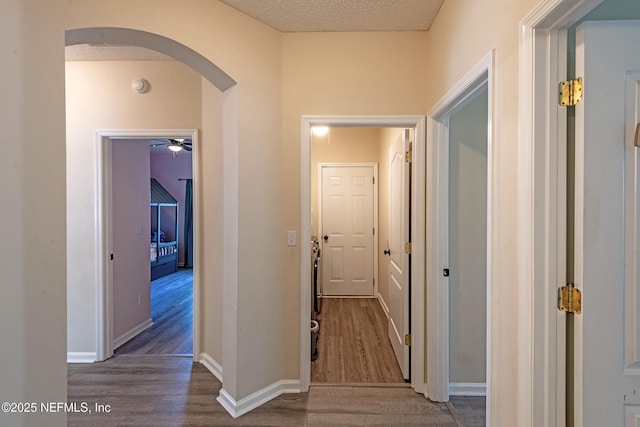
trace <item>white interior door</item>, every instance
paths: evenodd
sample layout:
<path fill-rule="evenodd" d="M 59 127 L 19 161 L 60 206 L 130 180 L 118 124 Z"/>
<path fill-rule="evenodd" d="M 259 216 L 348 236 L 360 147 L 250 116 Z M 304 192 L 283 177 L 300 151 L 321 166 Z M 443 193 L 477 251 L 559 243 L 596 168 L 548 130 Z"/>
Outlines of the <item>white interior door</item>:
<path fill-rule="evenodd" d="M 409 256 L 405 251 L 404 244 L 410 241 L 408 216 L 409 210 L 409 169 L 405 160 L 405 154 L 409 149 L 409 130 L 403 130 L 395 142 L 390 148 L 389 183 L 389 246 L 387 255 L 389 259 L 389 337 L 404 378 L 409 379 L 409 348 L 405 343 L 405 335 L 409 334 L 409 267 Z"/>
<path fill-rule="evenodd" d="M 576 32 L 576 74 L 584 79 L 584 100 L 576 106 L 575 263 L 575 287 L 582 289 L 582 313 L 574 316 L 575 327 L 574 412 L 576 426 L 640 426 L 640 347 L 638 270 L 639 180 L 638 148 L 634 147 L 634 131 L 640 116 L 640 23 L 633 21 L 601 22 L 585 22 Z"/>
<path fill-rule="evenodd" d="M 326 296 L 372 296 L 374 291 L 374 168 L 371 164 L 364 166 L 323 166 L 321 170 L 322 180 L 322 211 L 321 226 L 323 266 L 322 281 L 322 294 Z"/>

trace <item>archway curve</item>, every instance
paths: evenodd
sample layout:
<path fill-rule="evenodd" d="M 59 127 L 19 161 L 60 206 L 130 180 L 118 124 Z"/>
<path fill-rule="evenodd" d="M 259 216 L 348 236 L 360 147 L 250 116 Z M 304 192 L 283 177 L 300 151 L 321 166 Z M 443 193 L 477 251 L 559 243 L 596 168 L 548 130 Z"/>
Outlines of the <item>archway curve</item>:
<path fill-rule="evenodd" d="M 223 206 L 222 210 L 223 234 L 223 264 L 222 279 L 224 312 L 222 326 L 222 332 L 225 342 L 237 343 L 237 330 L 233 320 L 237 318 L 238 249 L 238 94 L 236 81 L 208 59 L 192 49 L 167 37 L 152 33 L 133 29 L 108 27 L 91 27 L 65 30 L 65 46 L 90 43 L 103 44 L 121 44 L 138 46 L 157 51 L 173 58 L 194 70 L 222 92 L 222 144 Z M 223 348 L 222 357 L 222 366 L 228 366 L 224 373 L 224 384 L 230 384 L 233 392 L 237 381 L 237 372 L 235 365 L 237 354 L 237 346 L 230 345 Z M 106 359 L 105 354 L 109 347 L 106 341 L 104 313 L 97 315 L 98 329 L 95 355 L 101 360 Z M 201 362 L 222 381 L 222 368 L 212 369 L 206 354 L 199 354 L 194 350 L 194 358 Z M 100 200 L 95 196 L 97 217 L 100 215 Z M 98 279 L 98 295 L 104 292 L 103 283 Z M 104 246 L 98 231 L 96 248 Z M 98 314 L 102 309 L 103 301 L 97 300 Z M 96 170 L 95 180 L 100 179 L 102 171 Z M 194 178 L 194 192 L 198 193 L 197 182 Z M 96 134 L 98 142 L 103 138 L 98 130 Z M 194 342 L 198 339 L 194 324 Z M 94 184 L 94 191 L 98 191 Z"/>
<path fill-rule="evenodd" d="M 92 44 L 122 44 L 133 45 L 150 49 L 167 55 L 185 64 L 200 74 L 222 92 L 226 91 L 237 84 L 231 77 L 205 57 L 192 49 L 172 39 L 153 33 L 133 29 L 112 27 L 95 27 L 91 28 L 72 29 L 65 32 L 65 46 L 91 43 Z"/>

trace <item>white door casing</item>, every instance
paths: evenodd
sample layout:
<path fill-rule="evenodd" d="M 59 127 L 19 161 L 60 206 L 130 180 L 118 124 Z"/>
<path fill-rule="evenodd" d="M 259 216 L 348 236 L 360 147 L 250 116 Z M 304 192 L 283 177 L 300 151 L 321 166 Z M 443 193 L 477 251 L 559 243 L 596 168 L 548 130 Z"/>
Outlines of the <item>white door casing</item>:
<path fill-rule="evenodd" d="M 374 227 L 377 208 L 375 201 L 375 174 L 376 165 L 368 164 L 319 164 L 321 185 L 319 209 L 320 238 L 323 258 L 322 289 L 323 296 L 374 296 L 374 265 Z"/>
<path fill-rule="evenodd" d="M 409 130 L 403 130 L 391 147 L 389 155 L 389 245 L 388 249 L 389 275 L 388 279 L 389 299 L 389 318 L 388 333 L 396 357 L 404 378 L 409 379 L 409 348 L 405 343 L 405 335 L 409 334 L 409 273 L 409 255 L 405 251 L 404 244 L 410 241 L 408 215 L 410 207 L 409 184 L 410 169 L 405 160 L 405 154 L 409 149 Z"/>
<path fill-rule="evenodd" d="M 490 420 L 491 397 L 492 333 L 491 327 L 492 311 L 492 259 L 492 190 L 494 170 L 493 153 L 494 94 L 493 73 L 495 57 L 494 51 L 490 51 L 429 111 L 427 150 L 426 228 L 429 238 L 426 242 L 427 282 L 427 336 L 426 355 L 428 363 L 426 393 L 431 400 L 445 402 L 449 400 L 449 302 L 448 277 L 444 276 L 443 269 L 448 268 L 449 260 L 448 224 L 449 160 L 449 118 L 484 90 L 488 92 L 487 176 L 487 270 L 486 280 L 487 292 L 486 355 L 487 359 L 486 374 L 487 420 Z"/>
<path fill-rule="evenodd" d="M 424 259 L 425 253 L 425 173 L 426 169 L 425 158 L 425 117 L 417 115 L 379 116 L 344 116 L 319 115 L 315 116 L 302 116 L 301 121 L 301 225 L 301 241 L 310 241 L 311 237 L 310 180 L 311 126 L 372 127 L 380 127 L 409 128 L 414 129 L 413 161 L 411 175 L 412 202 L 411 207 L 411 229 L 413 234 L 412 255 L 418 259 Z M 418 393 L 425 393 L 425 349 L 424 342 L 425 320 L 425 263 L 414 263 L 410 266 L 411 272 L 410 285 L 412 297 L 410 315 L 412 327 L 411 366 L 411 387 Z M 301 245 L 301 265 L 300 296 L 301 300 L 300 323 L 300 383 L 302 391 L 308 391 L 310 380 L 310 334 L 307 327 L 310 317 L 310 297 L 311 245 Z"/>
<path fill-rule="evenodd" d="M 113 300 L 112 296 L 113 280 L 112 263 L 109 256 L 113 251 L 113 247 L 111 231 L 112 227 L 111 150 L 113 140 L 124 139 L 176 138 L 181 137 L 192 139 L 193 185 L 194 195 L 198 194 L 200 184 L 199 175 L 199 141 L 197 129 L 154 129 L 142 130 L 135 130 L 98 130 L 95 134 L 96 156 L 96 231 L 97 235 L 96 244 L 96 289 L 97 293 L 96 304 L 96 325 L 97 347 L 96 357 L 99 362 L 105 360 L 113 355 Z M 199 292 L 200 278 L 199 270 L 194 268 L 193 275 L 193 336 L 197 338 L 200 328 Z M 199 197 L 194 196 L 194 247 L 197 245 L 200 221 L 198 211 Z M 199 360 L 200 354 L 200 341 L 194 338 L 193 343 L 193 361 Z M 194 266 L 199 265 L 199 252 L 194 251 Z"/>
<path fill-rule="evenodd" d="M 567 29 L 604 0 L 541 0 L 520 22 L 518 114 L 519 118 L 518 147 L 518 335 L 518 426 L 564 426 L 566 422 L 565 405 L 566 315 L 557 310 L 557 287 L 566 280 L 566 156 L 567 115 L 566 108 L 558 105 L 558 82 L 567 78 Z M 492 423 L 492 413 L 499 413 L 499 403 L 487 401 L 487 422 Z"/>
<path fill-rule="evenodd" d="M 576 106 L 575 251 L 574 274 L 575 286 L 583 292 L 582 313 L 574 316 L 574 339 L 575 357 L 574 380 L 574 416 L 576 426 L 638 425 L 640 410 L 640 325 L 638 321 L 638 229 L 640 219 L 639 156 L 633 141 L 636 124 L 640 118 L 640 57 L 635 50 L 640 43 L 640 21 L 600 21 L 583 23 L 576 31 L 576 75 L 584 78 L 584 100 Z"/>

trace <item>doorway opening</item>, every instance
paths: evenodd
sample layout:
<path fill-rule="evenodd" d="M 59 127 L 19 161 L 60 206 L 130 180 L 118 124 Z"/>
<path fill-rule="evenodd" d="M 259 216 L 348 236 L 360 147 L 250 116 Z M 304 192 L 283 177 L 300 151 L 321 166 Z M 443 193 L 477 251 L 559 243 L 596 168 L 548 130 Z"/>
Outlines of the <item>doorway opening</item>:
<path fill-rule="evenodd" d="M 412 129 L 414 163 L 408 178 L 411 186 L 411 213 L 405 210 L 407 231 L 411 227 L 411 255 L 419 259 L 424 255 L 424 226 L 415 218 L 424 218 L 424 147 L 424 116 L 304 116 L 302 125 L 301 176 L 302 207 L 301 232 L 302 242 L 312 242 L 312 236 L 318 237 L 323 264 L 328 258 L 333 264 L 340 265 L 341 258 L 336 256 L 346 251 L 341 245 L 330 246 L 339 239 L 340 233 L 328 228 L 324 208 L 321 216 L 319 209 L 326 204 L 318 193 L 318 181 L 323 180 L 323 162 L 348 163 L 350 168 L 359 162 L 379 163 L 379 175 L 377 185 L 387 185 L 388 167 L 380 158 L 379 151 L 388 161 L 389 145 L 378 144 L 384 132 L 404 135 L 403 129 Z M 353 299 L 354 292 L 340 290 L 340 269 L 323 267 L 322 283 L 333 280 L 334 291 L 321 288 L 317 293 L 309 285 L 313 276 L 312 245 L 302 244 L 301 293 L 301 389 L 307 391 L 311 382 L 381 382 L 385 380 L 358 377 L 348 378 L 337 369 L 333 380 L 317 376 L 311 377 L 311 334 L 308 326 L 314 310 L 314 297 L 319 293 L 323 301 L 319 316 L 322 324 L 322 316 L 329 316 L 332 309 L 343 313 L 354 310 L 353 306 L 371 304 L 370 310 L 379 310 L 380 319 L 366 321 L 372 324 L 378 322 L 380 337 L 389 342 L 389 329 L 384 306 L 389 306 L 384 299 L 385 290 L 380 291 L 390 278 L 382 279 L 380 266 L 387 263 L 388 257 L 376 253 L 388 250 L 387 238 L 381 238 L 383 231 L 388 237 L 388 225 L 383 225 L 380 219 L 378 229 L 372 226 L 368 233 L 371 237 L 371 246 L 377 246 L 371 255 L 371 266 L 378 257 L 378 265 L 371 269 L 370 291 L 362 292 L 365 298 Z M 412 347 L 406 347 L 407 359 L 407 379 L 410 370 L 411 386 L 421 394 L 424 388 L 423 344 L 424 306 L 418 303 L 424 299 L 424 263 L 413 263 L 410 268 L 411 273 L 406 292 L 411 291 L 411 331 Z M 358 132 L 366 141 L 360 147 L 367 155 L 354 156 L 356 149 L 350 150 L 344 140 L 359 140 Z M 329 132 L 323 139 L 312 135 L 312 128 L 317 126 L 329 127 Z M 388 218 L 388 204 L 381 201 L 376 216 Z M 344 181 L 340 174 L 327 174 L 324 179 L 327 183 Z M 389 359 L 393 364 L 399 365 L 390 345 Z M 398 374 L 391 382 L 403 382 L 402 372 L 397 369 Z M 333 157 L 321 157 L 332 151 L 341 152 Z M 320 342 L 319 355 L 328 348 Z M 355 178 L 359 182 L 365 182 L 370 178 Z M 375 180 L 371 176 L 372 192 Z M 407 326 L 410 313 L 407 309 Z M 319 335 L 324 333 L 321 325 Z M 358 203 L 367 198 L 358 198 Z M 339 294 L 330 297 L 327 293 Z M 379 276 L 374 283 L 374 275 Z"/>
<path fill-rule="evenodd" d="M 130 211 L 135 205 L 139 206 L 139 223 L 143 216 L 150 217 L 148 237 L 149 247 L 143 244 L 138 249 L 150 259 L 141 259 L 141 265 L 132 267 L 142 271 L 144 289 L 150 280 L 149 290 L 140 299 L 149 304 L 149 318 L 143 319 L 144 330 L 134 327 L 129 334 L 120 334 L 114 330 L 114 352 L 116 356 L 133 355 L 154 355 L 193 356 L 193 271 L 195 267 L 193 255 L 193 207 L 192 154 L 194 147 L 191 139 L 175 137 L 166 139 L 160 138 L 133 140 L 112 141 L 112 159 L 111 163 L 113 224 L 119 225 L 110 229 L 115 253 L 121 252 L 115 248 L 124 245 L 129 248 L 135 247 L 137 242 L 124 230 L 128 222 L 135 218 Z M 120 296 L 132 286 L 128 276 L 132 269 L 119 266 L 115 258 L 113 265 L 112 288 L 114 296 L 113 322 L 127 318 L 127 299 Z M 151 181 L 149 206 L 144 205 L 134 190 L 135 181 L 131 175 L 140 177 L 137 184 L 143 192 Z M 181 140 L 185 147 L 176 152 L 167 148 L 171 142 Z M 129 264 L 134 257 L 127 257 L 124 262 Z M 139 152 L 139 158 L 134 157 L 135 151 Z M 137 308 L 134 300 L 133 311 Z M 146 168 L 148 162 L 148 177 Z"/>
<path fill-rule="evenodd" d="M 67 147 L 68 189 L 68 201 L 74 213 L 68 237 L 75 243 L 66 245 L 73 253 L 68 255 L 68 271 L 73 271 L 73 275 L 68 275 L 68 325 L 73 325 L 75 332 L 69 333 L 68 358 L 70 362 L 90 362 L 104 360 L 113 354 L 113 325 L 109 315 L 113 302 L 112 294 L 109 288 L 111 253 L 107 220 L 110 213 L 108 188 L 109 160 L 112 139 L 189 138 L 197 148 L 199 135 L 196 129 L 101 131 L 99 126 L 80 130 L 67 125 L 67 138 L 76 138 L 80 143 Z M 202 284 L 199 279 L 203 266 L 198 262 L 205 242 L 196 242 L 202 234 L 202 214 L 211 213 L 204 207 L 198 208 L 199 195 L 203 194 L 201 186 L 204 181 L 219 183 L 214 200 L 223 212 L 214 220 L 223 232 L 218 243 L 220 253 L 225 253 L 224 262 L 220 260 L 221 281 L 218 285 L 227 289 L 225 297 L 237 291 L 237 253 L 225 249 L 237 247 L 237 99 L 236 82 L 207 59 L 187 47 L 160 35 L 124 28 L 85 28 L 66 31 L 66 45 L 93 44 L 104 46 L 137 46 L 164 54 L 195 70 L 204 79 L 198 78 L 192 89 L 211 100 L 207 105 L 207 118 L 217 123 L 209 123 L 208 143 L 207 155 L 219 158 L 220 168 L 214 168 L 221 178 L 216 180 L 207 179 L 208 170 L 199 170 L 201 162 L 194 158 L 193 167 L 194 220 L 193 224 L 194 246 L 193 297 L 193 360 L 201 362 L 221 379 L 220 364 L 207 353 L 201 353 L 201 335 L 211 328 L 225 329 L 230 337 L 237 334 L 232 322 L 207 323 L 206 316 L 200 314 L 198 300 Z M 126 86 L 128 96 L 145 96 L 140 93 L 132 93 L 131 76 L 127 76 Z M 225 314 L 233 318 L 238 306 L 229 304 Z M 128 128 L 140 123 L 129 124 L 130 116 L 125 116 L 120 128 Z M 235 372 L 231 369 L 225 371 L 225 378 L 234 378 Z M 215 355 L 217 359 L 236 356 L 225 353 Z M 81 93 L 87 100 L 92 94 Z M 208 351 L 218 351 L 210 345 Z M 222 300 L 213 303 L 223 305 Z"/>
<path fill-rule="evenodd" d="M 427 342 L 428 364 L 427 393 L 430 399 L 438 401 L 449 401 L 449 395 L 486 396 L 486 419 L 489 419 L 491 380 L 491 304 L 491 285 L 492 175 L 493 71 L 494 55 L 492 50 L 474 66 L 429 112 L 427 159 L 427 233 L 430 237 L 428 241 L 426 263 L 430 266 L 427 279 L 427 308 L 428 316 Z M 473 312 L 477 323 L 485 323 L 479 338 L 483 343 L 480 357 L 475 357 L 473 373 L 461 370 L 460 357 L 469 351 L 462 342 L 467 331 L 449 317 L 464 308 L 466 286 L 471 286 L 477 294 Z M 483 188 L 482 194 L 468 194 L 462 198 L 465 189 L 460 186 L 460 179 L 470 179 Z M 475 249 L 474 262 L 464 263 L 462 248 L 471 243 Z M 482 115 L 473 113 L 475 125 L 471 125 L 469 117 L 464 117 L 464 110 L 475 102 Z M 463 212 L 463 205 L 472 200 L 478 205 L 471 209 L 484 209 L 483 215 L 466 215 L 474 212 Z M 470 228 L 475 236 L 473 243 L 460 234 L 462 225 Z M 460 140 L 473 140 L 478 147 L 469 149 L 460 146 Z M 475 177 L 468 176 L 459 169 L 473 166 Z M 471 161 L 471 165 L 463 166 L 461 156 L 463 148 L 467 151 L 466 161 Z M 475 277 L 469 283 L 469 274 L 485 276 L 479 279 Z M 468 276 L 465 283 L 461 282 L 463 275 Z M 477 308 L 479 301 L 483 301 L 483 307 Z M 452 233 L 451 225 L 456 227 L 456 233 Z M 457 211 L 453 217 L 450 207 Z M 456 118 L 462 118 L 461 123 L 456 123 Z M 450 290 L 452 284 L 457 288 Z M 456 129 L 451 128 L 453 121 Z M 462 116 L 455 116 L 462 111 Z"/>
<path fill-rule="evenodd" d="M 390 181 L 389 148 L 405 131 L 397 128 L 330 128 L 323 136 L 313 134 L 311 151 L 312 187 L 312 248 L 317 246 L 319 275 L 314 269 L 312 319 L 316 321 L 318 340 L 312 344 L 311 383 L 403 383 L 404 379 L 398 363 L 404 363 L 404 359 L 396 360 L 392 337 L 399 335 L 394 326 L 398 317 L 408 319 L 408 313 L 390 313 L 389 306 L 402 310 L 405 306 L 390 304 L 389 255 L 389 206 Z M 402 151 L 403 162 L 406 154 Z"/>
<path fill-rule="evenodd" d="M 486 342 L 487 305 L 477 303 L 487 300 L 487 177 L 488 94 L 486 90 L 478 94 L 449 118 L 448 189 L 448 244 L 449 318 L 449 396 L 469 396 L 484 397 L 486 393 Z M 480 403 L 484 404 L 484 399 L 478 399 Z"/>
<path fill-rule="evenodd" d="M 195 321 L 199 298 L 197 275 L 198 256 L 194 254 L 191 268 L 179 270 L 180 259 L 179 241 L 180 221 L 178 201 L 166 188 L 163 203 L 154 203 L 150 197 L 154 186 L 149 184 L 155 177 L 162 179 L 177 197 L 181 199 L 174 187 L 187 187 L 181 178 L 165 171 L 151 173 L 150 147 L 156 139 L 181 138 L 192 140 L 193 151 L 186 164 L 189 174 L 196 178 L 199 152 L 198 130 L 168 130 L 101 131 L 97 134 L 100 197 L 97 201 L 99 205 L 103 260 L 98 267 L 104 274 L 101 284 L 104 299 L 100 305 L 104 309 L 103 338 L 105 354 L 101 360 L 109 358 L 120 347 L 120 354 L 162 354 L 198 356 L 196 339 L 198 327 Z M 116 322 L 136 314 L 136 303 L 149 313 L 148 318 L 130 328 L 117 327 Z M 138 244 L 140 263 L 126 263 L 118 265 L 118 256 L 122 257 L 122 246 L 131 247 Z M 132 284 L 132 268 L 144 277 L 140 281 L 145 288 L 136 295 L 130 296 Z M 143 175 L 139 180 L 137 192 L 126 170 Z M 130 206 L 137 204 L 143 211 L 136 217 L 132 215 Z M 132 158 L 132 149 L 137 146 L 141 159 Z M 195 209 L 192 216 L 194 230 L 199 218 Z M 200 198 L 193 196 L 192 207 L 197 207 Z M 198 235 L 194 232 L 192 244 L 197 247 Z M 153 309 L 158 313 L 156 319 L 150 314 Z M 133 308 L 126 303 L 134 297 Z M 196 189 L 199 184 L 197 178 L 192 182 Z M 166 295 L 166 291 L 173 291 L 173 297 Z M 151 306 L 152 299 L 157 301 L 156 307 Z M 129 231 L 132 227 L 136 230 L 134 236 Z M 158 209 L 161 220 L 158 226 Z M 128 166 L 123 161 L 134 163 Z M 164 240 L 160 235 L 166 232 Z M 183 176 L 187 171 L 181 169 Z"/>

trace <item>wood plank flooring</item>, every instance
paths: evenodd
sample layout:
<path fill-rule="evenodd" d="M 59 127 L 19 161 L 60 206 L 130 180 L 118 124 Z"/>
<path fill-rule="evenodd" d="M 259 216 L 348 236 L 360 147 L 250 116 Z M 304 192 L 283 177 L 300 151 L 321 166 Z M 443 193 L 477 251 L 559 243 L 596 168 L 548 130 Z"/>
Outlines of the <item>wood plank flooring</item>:
<path fill-rule="evenodd" d="M 459 424 L 468 427 L 485 427 L 486 423 L 486 397 L 456 396 L 450 396 L 450 400 L 447 405 Z"/>
<path fill-rule="evenodd" d="M 320 338 L 333 336 L 333 342 L 342 342 L 330 351 L 332 344 L 320 344 L 320 355 L 354 353 L 357 357 L 353 363 L 339 357 L 336 372 L 342 372 L 339 377 L 331 378 L 330 382 L 380 382 L 380 373 L 397 369 L 396 376 L 391 375 L 389 384 L 368 385 L 313 383 L 308 393 L 282 395 L 238 419 L 232 419 L 216 400 L 222 385 L 208 370 L 188 357 L 168 357 L 152 346 L 153 338 L 148 337 L 135 344 L 134 340 L 124 346 L 109 360 L 92 364 L 68 364 L 68 402 L 86 402 L 93 409 L 95 404 L 109 405 L 109 412 L 68 413 L 68 426 L 97 427 L 155 426 L 160 427 L 193 426 L 358 426 L 384 425 L 463 427 L 484 427 L 485 409 L 484 398 L 452 397 L 449 403 L 434 403 L 417 394 L 399 380 L 400 374 L 397 364 L 389 366 L 390 355 L 386 355 L 387 362 L 376 362 L 376 367 L 368 368 L 373 356 L 385 351 L 383 347 L 390 344 L 386 335 L 386 318 L 376 300 L 325 299 L 322 313 L 324 317 Z M 170 291 L 166 288 L 158 292 L 167 302 Z M 174 313 L 174 318 L 191 321 L 190 309 L 184 318 Z M 168 303 L 169 309 L 157 308 L 169 312 L 181 303 Z M 186 351 L 185 347 L 179 350 L 175 346 L 171 351 Z M 157 324 L 161 325 L 160 316 L 156 313 Z M 358 343 L 361 347 L 349 348 Z M 364 330 L 375 329 L 375 333 Z M 376 325 L 369 329 L 366 325 Z"/>
<path fill-rule="evenodd" d="M 193 278 L 192 269 L 181 269 L 177 272 L 155 280 L 151 282 L 151 317 L 153 321 L 152 326 L 114 351 L 118 355 L 191 355 L 193 350 Z"/>
<path fill-rule="evenodd" d="M 322 310 L 318 318 L 319 325 L 318 358 L 311 363 L 311 383 L 405 383 L 388 337 L 388 321 L 378 300 L 370 298 L 324 298 L 322 305 Z"/>
<path fill-rule="evenodd" d="M 109 413 L 68 413 L 68 426 L 88 427 L 95 426 L 110 427 L 133 426 L 137 427 L 220 426 L 423 426 L 462 427 L 461 417 L 455 418 L 447 404 L 431 402 L 409 388 L 395 387 L 312 386 L 308 393 L 282 395 L 241 417 L 234 419 L 215 401 L 222 384 L 202 366 L 185 357 L 117 356 L 106 361 L 87 365 L 73 364 L 68 366 L 68 402 L 86 402 L 91 409 L 98 405 L 110 405 Z"/>

